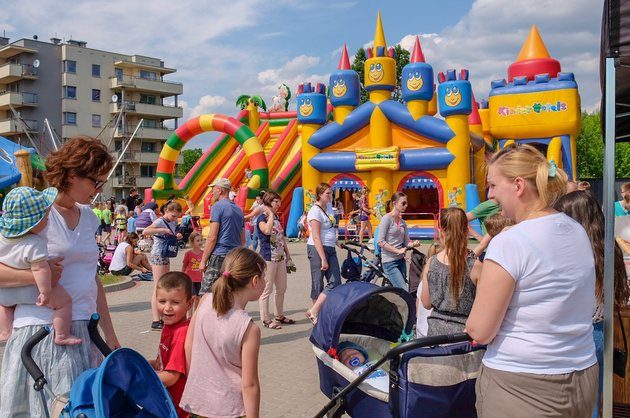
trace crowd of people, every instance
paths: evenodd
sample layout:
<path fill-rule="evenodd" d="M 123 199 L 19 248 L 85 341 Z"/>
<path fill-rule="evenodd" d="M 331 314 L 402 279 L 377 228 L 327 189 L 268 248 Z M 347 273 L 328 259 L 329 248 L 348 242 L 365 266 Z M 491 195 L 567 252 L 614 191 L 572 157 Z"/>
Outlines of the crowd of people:
<path fill-rule="evenodd" d="M 151 328 L 162 332 L 157 356 L 149 361 L 173 398 L 179 416 L 260 416 L 260 385 L 257 371 L 261 332 L 246 309 L 248 302 L 259 302 L 261 326 L 274 330 L 296 323 L 283 312 L 288 273 L 295 270 L 279 214 L 281 196 L 272 191 L 261 193 L 250 213 L 245 214 L 234 201 L 230 180 L 219 177 L 211 185 L 212 204 L 206 241 L 197 231 L 190 233 L 181 271 L 171 271 L 170 265 L 183 234 L 178 230 L 178 218 L 190 215 L 191 203 L 183 207 L 174 197 L 161 207 L 153 201 L 143 202 L 135 189 L 118 204 L 112 200 L 90 207 L 91 200 L 101 192 L 113 163 L 101 141 L 75 136 L 48 157 L 46 176 L 51 187 L 42 192 L 18 187 L 5 197 L 0 225 L 0 317 L 0 338 L 7 340 L 2 366 L 0 415 L 43 416 L 39 400 L 19 359 L 21 347 L 43 324 L 52 324 L 53 335 L 39 344 L 32 353 L 57 394 L 66 392 L 81 372 L 100 363 L 99 357 L 87 334 L 87 322 L 92 312 L 99 312 L 106 343 L 115 350 L 119 345 L 103 290 L 95 268 L 100 246 L 117 243 L 109 268 L 114 275 L 152 274 Z M 430 245 L 418 288 L 417 336 L 467 332 L 476 342 L 487 345 L 476 387 L 478 416 L 486 417 L 512 416 L 515 409 L 523 416 L 538 416 L 553 412 L 563 416 L 598 416 L 603 364 L 603 244 L 604 218 L 600 205 L 583 183 L 569 181 L 565 172 L 531 146 L 507 146 L 492 157 L 488 165 L 488 200 L 468 213 L 457 207 L 441 209 L 436 243 Z M 310 268 L 310 305 L 305 314 L 315 325 L 328 294 L 343 282 L 337 253 L 340 218 L 358 216 L 358 239 L 373 237 L 367 188 L 355 194 L 356 207 L 346 215 L 330 184 L 322 183 L 315 189 L 316 200 L 300 221 Z M 374 236 L 374 244 L 380 251 L 383 271 L 391 285 L 407 289 L 407 251 L 421 244 L 410 239 L 404 214 L 410 202 L 403 192 L 395 192 Z M 625 307 L 629 294 L 622 249 L 628 242 L 621 237 L 615 248 L 615 306 Z M 622 199 L 614 205 L 616 216 L 630 216 L 630 182 L 622 185 Z M 350 352 L 364 364 L 368 355 L 355 346 L 341 356 L 350 364 Z M 151 246 L 143 253 L 140 240 L 150 238 Z M 469 250 L 470 234 L 480 242 Z M 480 231 L 470 227 L 474 219 L 480 220 Z M 273 312 L 268 307 L 274 294 Z"/>

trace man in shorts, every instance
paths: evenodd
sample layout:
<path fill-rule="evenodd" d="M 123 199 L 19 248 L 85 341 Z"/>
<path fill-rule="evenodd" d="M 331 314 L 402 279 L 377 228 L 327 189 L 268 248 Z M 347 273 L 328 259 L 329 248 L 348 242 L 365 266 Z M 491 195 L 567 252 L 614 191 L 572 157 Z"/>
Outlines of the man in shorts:
<path fill-rule="evenodd" d="M 245 245 L 244 220 L 243 212 L 234 202 L 229 199 L 229 193 L 232 187 L 230 181 L 225 178 L 219 178 L 210 185 L 213 198 L 215 202 L 211 208 L 209 230 L 199 268 L 205 268 L 199 296 L 211 292 L 212 285 L 221 273 L 221 267 L 227 253 L 233 249 Z"/>

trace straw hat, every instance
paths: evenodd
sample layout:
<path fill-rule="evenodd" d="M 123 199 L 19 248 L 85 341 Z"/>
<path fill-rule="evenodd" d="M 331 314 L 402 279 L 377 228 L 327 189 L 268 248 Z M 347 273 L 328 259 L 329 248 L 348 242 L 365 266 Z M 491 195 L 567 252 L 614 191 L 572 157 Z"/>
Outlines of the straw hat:
<path fill-rule="evenodd" d="M 6 238 L 13 238 L 21 236 L 27 233 L 41 221 L 54 201 L 58 193 L 57 189 L 52 187 L 40 192 L 29 187 L 17 187 L 10 191 L 6 196 L 3 203 L 2 208 L 4 212 L 0 220 L 0 234 Z"/>

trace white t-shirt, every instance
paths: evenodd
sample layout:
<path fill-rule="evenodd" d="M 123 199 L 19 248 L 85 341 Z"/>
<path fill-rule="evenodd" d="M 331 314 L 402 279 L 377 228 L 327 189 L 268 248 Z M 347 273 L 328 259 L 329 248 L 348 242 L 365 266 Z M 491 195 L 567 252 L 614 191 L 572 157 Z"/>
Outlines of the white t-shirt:
<path fill-rule="evenodd" d="M 80 212 L 80 219 L 74 230 L 69 229 L 64 219 L 53 205 L 50 211 L 47 226 L 41 234 L 46 240 L 50 259 L 60 256 L 65 257 L 62 262 L 63 271 L 59 282 L 72 298 L 72 320 L 88 320 L 91 314 L 96 312 L 97 287 L 95 279 L 99 252 L 95 239 L 95 233 L 99 225 L 100 221 L 88 205 L 78 205 Z M 15 312 L 14 327 L 48 324 L 52 323 L 52 310 L 46 307 L 41 307 L 34 305 L 17 305 Z"/>
<path fill-rule="evenodd" d="M 482 362 L 489 368 L 512 372 L 525 372 L 539 374 L 562 374 L 585 369 L 597 363 L 592 335 L 592 316 L 595 305 L 595 276 L 593 252 L 586 232 L 578 223 L 563 213 L 559 213 L 524 221 L 496 236 L 489 245 L 485 259 L 494 261 L 506 270 L 516 282 L 515 289 L 503 321 L 495 338 L 488 346 Z"/>
<path fill-rule="evenodd" d="M 323 246 L 334 247 L 337 240 L 337 230 L 334 223 L 334 215 L 332 209 L 326 208 L 326 214 L 320 206 L 314 204 L 308 212 L 307 217 L 310 226 L 310 220 L 317 220 L 320 224 L 320 235 Z M 315 245 L 312 232 L 312 230 L 307 242 L 307 245 Z"/>
<path fill-rule="evenodd" d="M 112 257 L 112 260 L 110 264 L 110 271 L 117 271 L 121 270 L 127 266 L 126 248 L 130 246 L 130 244 L 126 242 L 121 242 L 116 248 Z"/>
<path fill-rule="evenodd" d="M 46 244 L 46 239 L 39 235 L 29 233 L 20 237 L 8 239 L 0 235 L 0 263 L 18 269 L 30 269 L 32 264 L 48 259 L 48 252 Z"/>

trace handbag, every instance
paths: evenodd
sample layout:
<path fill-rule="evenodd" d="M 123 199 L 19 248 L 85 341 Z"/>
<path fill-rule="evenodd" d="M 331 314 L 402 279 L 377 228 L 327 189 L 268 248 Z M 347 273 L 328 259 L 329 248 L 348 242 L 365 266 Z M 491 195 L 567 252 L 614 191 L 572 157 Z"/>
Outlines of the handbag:
<path fill-rule="evenodd" d="M 628 349 L 625 331 L 621 316 L 620 311 L 618 307 L 616 307 L 616 310 L 619 321 L 624 344 L 624 349 L 614 348 L 613 351 L 613 372 L 621 378 L 625 378 L 626 374 L 626 368 L 628 352 Z"/>
<path fill-rule="evenodd" d="M 162 220 L 167 227 L 173 234 L 171 235 L 167 235 L 163 237 L 163 245 L 161 251 L 161 256 L 167 258 L 172 258 L 177 256 L 178 252 L 178 241 L 173 230 L 170 227 L 163 217 Z"/>

